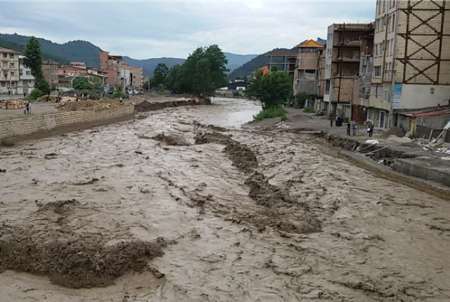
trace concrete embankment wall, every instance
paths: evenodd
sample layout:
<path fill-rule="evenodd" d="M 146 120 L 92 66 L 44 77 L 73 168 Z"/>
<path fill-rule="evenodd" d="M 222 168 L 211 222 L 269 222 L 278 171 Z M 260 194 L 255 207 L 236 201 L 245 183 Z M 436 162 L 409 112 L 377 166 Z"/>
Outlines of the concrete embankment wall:
<path fill-rule="evenodd" d="M 131 119 L 134 115 L 134 105 L 127 105 L 116 109 L 96 111 L 74 111 L 50 113 L 38 115 L 32 115 L 8 120 L 0 121 L 0 139 L 9 138 L 14 138 L 18 139 L 30 137 L 31 138 L 48 136 L 58 132 L 64 132 L 82 129 L 124 120 Z"/>
<path fill-rule="evenodd" d="M 431 159 L 422 159 L 419 155 L 412 152 L 405 152 L 386 146 L 378 145 L 372 146 L 362 143 L 355 139 L 327 134 L 326 140 L 334 146 L 339 147 L 345 150 L 339 154 L 353 162 L 386 178 L 421 190 L 437 196 L 450 201 L 450 172 L 437 162 Z M 379 164 L 377 161 L 383 159 L 386 165 Z"/>

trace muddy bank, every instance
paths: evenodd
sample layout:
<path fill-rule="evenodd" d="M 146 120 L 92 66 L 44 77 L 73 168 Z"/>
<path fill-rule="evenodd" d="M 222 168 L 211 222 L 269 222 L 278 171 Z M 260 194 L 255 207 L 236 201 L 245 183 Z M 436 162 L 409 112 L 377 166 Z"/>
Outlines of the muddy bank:
<path fill-rule="evenodd" d="M 38 204 L 38 209 L 26 218 L 25 224 L 15 225 L 3 224 L 0 230 L 0 273 L 6 270 L 12 270 L 48 276 L 53 283 L 72 288 L 85 288 L 112 285 L 115 279 L 130 271 L 141 272 L 152 269 L 148 266 L 147 261 L 163 255 L 163 247 L 167 246 L 163 238 L 159 238 L 153 242 L 146 242 L 138 240 L 131 240 L 116 242 L 109 242 L 109 237 L 94 233 L 78 233 L 68 223 L 71 213 L 83 206 L 75 199 L 48 203 L 43 205 Z M 45 220 L 49 222 L 44 229 L 39 229 L 31 222 L 36 220 Z"/>

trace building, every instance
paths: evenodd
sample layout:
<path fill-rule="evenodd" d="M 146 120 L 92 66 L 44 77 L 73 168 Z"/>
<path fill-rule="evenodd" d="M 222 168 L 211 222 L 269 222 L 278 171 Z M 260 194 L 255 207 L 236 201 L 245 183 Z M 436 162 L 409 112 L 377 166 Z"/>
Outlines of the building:
<path fill-rule="evenodd" d="M 385 1 L 378 0 L 376 6 L 375 34 L 374 43 L 374 68 L 369 106 L 376 108 L 383 108 L 384 111 L 377 110 L 370 114 L 370 118 L 381 127 L 389 125 L 387 121 L 391 121 L 391 126 L 398 126 L 402 124 L 401 120 L 408 111 L 441 106 L 448 103 L 450 95 L 450 1 L 397 0 Z M 388 112 L 394 113 L 387 117 Z"/>
<path fill-rule="evenodd" d="M 17 90 L 19 79 L 19 53 L 13 50 L 4 48 L 0 48 L 0 94 L 13 95 L 17 94 Z"/>
<path fill-rule="evenodd" d="M 293 92 L 294 96 L 301 94 L 318 96 L 320 87 L 319 78 L 319 69 L 320 57 L 324 46 L 318 42 L 311 39 L 312 40 L 305 40 L 297 46 L 298 52 L 296 62 L 296 68 L 294 73 Z"/>
<path fill-rule="evenodd" d="M 327 41 L 325 57 L 325 66 L 324 75 L 325 81 L 324 102 L 328 103 L 326 106 L 330 115 L 338 115 L 348 119 L 352 119 L 352 104 L 357 94 L 354 92 L 359 90 L 359 75 L 361 59 L 361 49 L 363 46 L 362 41 L 368 39 L 373 33 L 373 23 L 352 23 L 350 24 L 333 24 L 328 27 Z"/>
<path fill-rule="evenodd" d="M 324 113 L 328 112 L 328 102 L 324 102 L 325 89 L 326 83 L 325 77 L 326 47 L 326 41 L 323 42 L 325 42 L 319 56 L 318 82 L 319 85 L 318 96 L 315 101 L 314 108 L 316 112 Z"/>
<path fill-rule="evenodd" d="M 296 65 L 298 52 L 298 48 L 292 49 L 276 49 L 272 51 L 268 54 L 269 60 L 268 66 L 270 70 L 277 70 L 287 72 L 293 77 L 296 69 Z"/>
<path fill-rule="evenodd" d="M 123 64 L 123 60 L 122 56 L 114 56 L 105 51 L 100 51 L 100 69 L 106 76 L 106 89 L 111 90 L 117 87 L 123 88 L 122 78 L 123 74 L 121 71 L 121 65 Z"/>
<path fill-rule="evenodd" d="M 27 66 L 25 65 L 24 61 L 26 57 L 21 55 L 20 54 L 18 58 L 19 60 L 19 69 L 18 71 L 19 75 L 19 79 L 17 87 L 17 94 L 25 96 L 30 94 L 33 89 L 34 89 L 35 83 L 35 79 L 31 72 L 31 69 Z"/>
<path fill-rule="evenodd" d="M 127 68 L 129 68 L 131 76 L 131 86 L 135 92 L 142 92 L 144 87 L 144 75 L 143 68 L 139 67 L 134 67 L 130 66 Z"/>
<path fill-rule="evenodd" d="M 59 64 L 53 61 L 49 60 L 45 60 L 42 64 L 42 70 L 44 79 L 49 83 L 50 89 L 56 89 L 58 84 L 58 70 Z"/>

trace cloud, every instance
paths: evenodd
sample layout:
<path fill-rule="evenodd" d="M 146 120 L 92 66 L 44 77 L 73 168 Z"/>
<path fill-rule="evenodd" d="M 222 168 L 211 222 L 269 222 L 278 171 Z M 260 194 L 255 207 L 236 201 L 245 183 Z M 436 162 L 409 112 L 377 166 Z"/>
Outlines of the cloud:
<path fill-rule="evenodd" d="M 76 39 L 87 40 L 109 51 L 139 58 L 166 56 L 186 57 L 195 47 L 216 43 L 225 51 L 240 53 L 261 53 L 276 47 L 292 47 L 306 38 L 326 37 L 327 26 L 333 23 L 344 22 L 368 22 L 374 17 L 375 0 L 349 0 L 345 1 L 329 0 L 304 1 L 298 0 L 245 0 L 178 0 L 128 1 L 120 0 L 112 1 L 102 0 L 92 1 L 74 0 L 32 1 L 18 0 L 13 2 L 0 1 L 0 32 L 27 34 L 31 34 L 61 43 Z"/>

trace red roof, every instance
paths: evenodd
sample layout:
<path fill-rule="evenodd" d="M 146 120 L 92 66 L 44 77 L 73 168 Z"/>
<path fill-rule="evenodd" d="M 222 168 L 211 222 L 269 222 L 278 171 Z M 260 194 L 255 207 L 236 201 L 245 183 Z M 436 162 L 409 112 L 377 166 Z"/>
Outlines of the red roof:
<path fill-rule="evenodd" d="M 416 118 L 419 117 L 429 117 L 450 115 L 450 108 L 445 108 L 445 107 L 441 109 L 437 109 L 433 111 L 419 111 L 403 113 L 401 114 L 403 115 Z"/>

